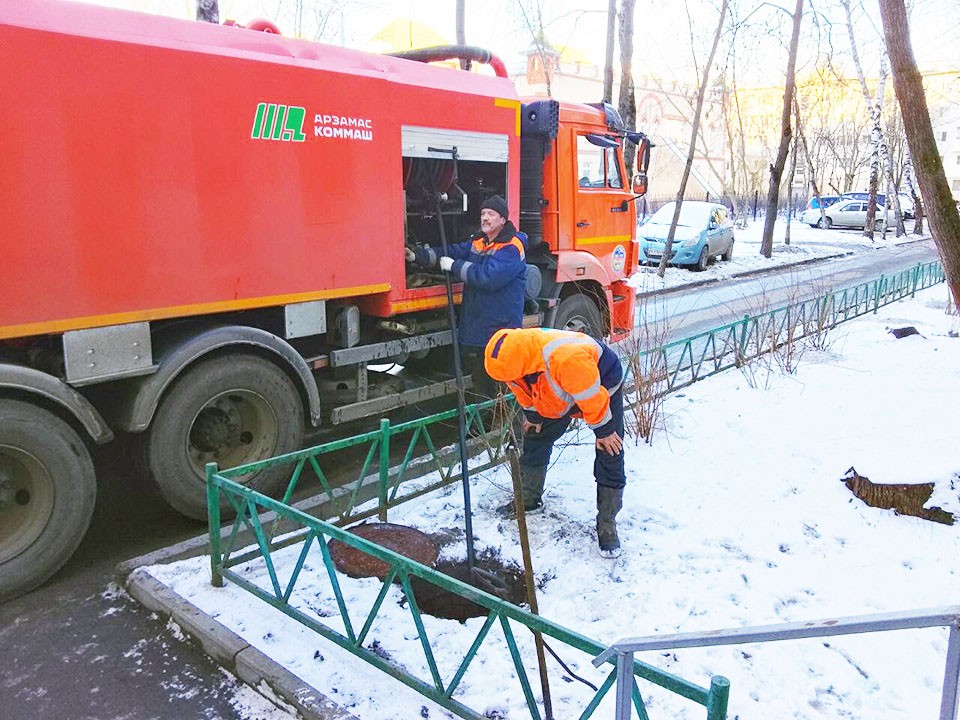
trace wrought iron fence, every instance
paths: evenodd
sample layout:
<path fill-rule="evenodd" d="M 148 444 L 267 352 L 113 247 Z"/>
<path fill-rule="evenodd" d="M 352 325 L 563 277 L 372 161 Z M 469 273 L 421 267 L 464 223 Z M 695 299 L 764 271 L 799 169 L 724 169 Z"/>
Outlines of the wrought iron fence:
<path fill-rule="evenodd" d="M 530 683 L 531 653 L 524 658 L 517 630 L 524 629 L 552 638 L 566 648 L 592 658 L 604 650 L 605 645 L 501 599 L 255 491 L 231 479 L 278 462 L 293 465 L 292 486 L 308 465 L 317 469 L 312 460 L 324 449 L 316 448 L 232 470 L 218 471 L 214 463 L 207 466 L 212 584 L 221 587 L 226 578 L 333 643 L 393 677 L 460 717 L 476 720 L 487 718 L 482 712 L 467 706 L 457 696 L 458 689 L 484 643 L 497 642 L 489 632 L 498 625 L 530 718 L 542 718 Z M 412 585 L 414 577 L 468 600 L 487 610 L 486 619 L 463 657 L 449 660 L 437 655 L 428 636 Z M 399 584 L 409 609 L 409 619 L 420 643 L 427 670 L 421 675 L 364 645 L 394 583 Z M 367 614 L 349 608 L 328 545 L 334 539 L 390 566 L 377 599 Z M 628 672 L 707 708 L 707 720 L 724 720 L 730 683 L 724 678 L 712 677 L 710 688 L 704 688 L 637 660 Z M 339 612 L 333 620 L 306 612 L 296 589 L 311 550 L 320 552 L 331 592 Z M 578 718 L 591 718 L 624 669 L 614 667 L 583 706 Z M 223 542 L 219 533 L 221 501 L 224 497 L 236 514 L 229 536 Z M 276 559 L 278 550 L 290 548 L 291 553 L 299 547 L 292 570 L 282 569 Z M 635 684 L 631 700 L 641 718 L 648 718 L 642 698 Z M 264 587 L 250 580 L 249 571 L 258 567 L 270 580 Z M 260 516 L 268 511 L 288 525 L 280 536 L 277 523 L 264 523 Z M 241 548 L 238 539 L 242 527 L 254 538 L 253 549 Z M 450 632 L 470 632 L 467 626 L 450 621 Z M 387 490 L 384 479 L 380 500 Z"/>

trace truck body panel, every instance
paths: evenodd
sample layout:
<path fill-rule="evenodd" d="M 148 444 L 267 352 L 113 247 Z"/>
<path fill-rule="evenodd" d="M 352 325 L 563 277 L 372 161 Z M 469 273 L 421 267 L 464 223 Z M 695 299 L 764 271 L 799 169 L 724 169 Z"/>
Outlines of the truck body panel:
<path fill-rule="evenodd" d="M 0 148 L 6 163 L 0 202 L 4 228 L 0 241 L 7 271 L 0 287 L 0 338 L 343 297 L 382 294 L 367 310 L 380 315 L 391 315 L 393 304 L 443 293 L 435 289 L 406 290 L 402 257 L 403 217 L 401 134 L 405 125 L 516 137 L 519 103 L 509 80 L 476 75 L 465 84 L 454 71 L 238 29 L 58 3 L 28 2 L 0 7 L 0 91 L 17 109 L 0 117 Z M 507 192 L 516 200 L 519 170 L 512 170 Z M 512 167 L 516 169 L 516 141 L 507 143 Z"/>

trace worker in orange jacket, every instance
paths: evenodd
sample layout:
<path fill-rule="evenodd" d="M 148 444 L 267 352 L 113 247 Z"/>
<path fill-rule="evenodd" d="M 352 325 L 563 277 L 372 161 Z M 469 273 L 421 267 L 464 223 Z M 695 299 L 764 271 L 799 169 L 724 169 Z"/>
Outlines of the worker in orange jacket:
<path fill-rule="evenodd" d="M 615 516 L 621 510 L 624 485 L 622 367 L 616 354 L 605 344 L 583 333 L 539 328 L 496 330 L 485 347 L 485 368 L 492 379 L 507 383 L 522 409 L 523 453 L 520 461 L 523 502 L 526 513 L 541 511 L 543 488 L 553 446 L 566 430 L 572 418 L 581 417 L 596 436 L 594 475 L 597 485 L 597 534 L 600 555 L 613 559 L 621 554 Z M 509 503 L 499 510 L 508 514 L 514 504 Z"/>

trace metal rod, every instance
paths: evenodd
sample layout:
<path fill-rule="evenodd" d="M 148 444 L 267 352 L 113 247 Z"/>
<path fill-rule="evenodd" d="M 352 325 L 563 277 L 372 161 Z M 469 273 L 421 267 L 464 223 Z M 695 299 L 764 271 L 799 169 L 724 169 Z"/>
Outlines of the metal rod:
<path fill-rule="evenodd" d="M 594 665 L 598 666 L 617 653 L 627 651 L 633 652 L 763 642 L 921 628 L 955 626 L 960 620 L 960 605 L 936 609 L 875 614 L 852 617 L 824 619 L 813 621 L 669 635 L 621 639 L 593 660 Z"/>
<path fill-rule="evenodd" d="M 219 570 L 219 566 L 222 560 L 221 553 L 221 520 L 219 490 L 212 479 L 217 472 L 217 463 L 207 463 L 205 467 L 208 520 L 208 527 L 210 542 L 211 584 L 215 587 L 224 587 L 223 578 Z"/>
<path fill-rule="evenodd" d="M 633 663 L 633 653 L 629 652 L 617 653 L 617 684 L 615 690 L 616 696 L 615 714 L 616 720 L 630 720 L 632 713 Z"/>
<path fill-rule="evenodd" d="M 950 628 L 940 714 L 940 720 L 956 720 L 958 711 L 958 684 L 960 684 L 960 623 L 954 623 Z"/>
<path fill-rule="evenodd" d="M 511 444 L 507 450 L 513 484 L 514 499 L 524 567 L 525 583 L 528 604 L 533 615 L 539 615 L 533 571 L 528 532 L 526 523 L 525 510 L 523 498 L 519 457 L 516 447 Z M 534 636 L 542 691 L 545 716 L 545 720 L 553 720 L 552 703 L 544 651 L 544 643 L 542 635 L 539 631 L 533 631 Z"/>
<path fill-rule="evenodd" d="M 470 492 L 466 437 L 465 388 L 460 353 L 458 331 L 451 275 L 444 271 L 448 316 L 452 338 L 452 347 L 457 393 L 458 427 L 458 436 L 464 503 L 465 528 L 468 570 L 473 577 L 475 568 L 475 558 L 474 539 L 472 529 L 472 510 Z M 443 221 L 441 203 L 441 195 L 437 192 L 435 178 L 431 177 L 431 181 L 434 203 L 437 215 L 439 232 L 443 254 L 447 255 L 448 249 L 445 228 Z M 449 151 L 456 168 L 457 154 L 456 147 Z"/>

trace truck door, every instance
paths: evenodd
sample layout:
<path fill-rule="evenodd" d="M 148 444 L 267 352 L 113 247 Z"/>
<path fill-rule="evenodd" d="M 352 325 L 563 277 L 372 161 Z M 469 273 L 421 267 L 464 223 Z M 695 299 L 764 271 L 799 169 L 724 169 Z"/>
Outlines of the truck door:
<path fill-rule="evenodd" d="M 623 200 L 631 196 L 625 191 L 625 183 L 617 152 L 620 142 L 617 138 L 593 134 L 579 134 L 577 138 L 577 183 L 575 205 L 574 230 L 575 246 L 596 256 L 613 271 L 613 275 L 619 275 L 625 266 L 626 253 L 630 252 L 631 223 L 634 219 L 633 207 L 628 205 L 625 211 L 622 207 Z M 614 254 L 613 259 L 605 257 Z"/>

